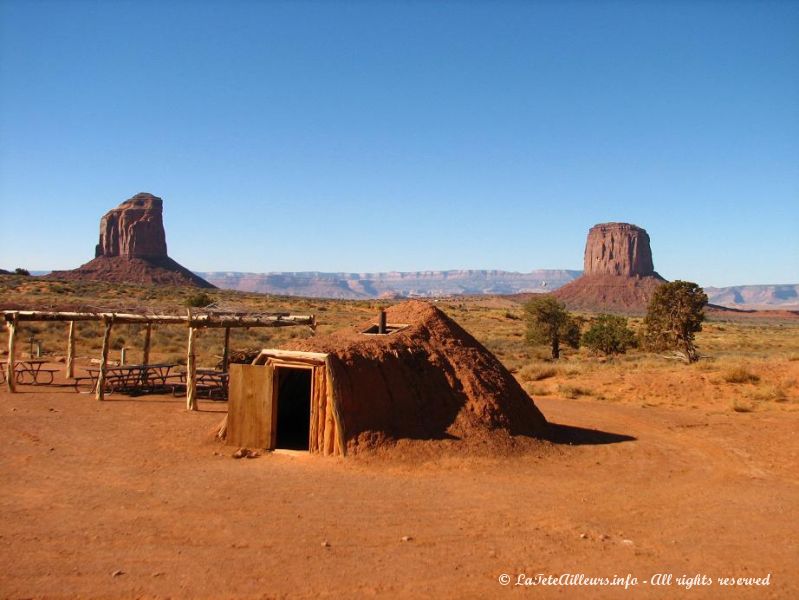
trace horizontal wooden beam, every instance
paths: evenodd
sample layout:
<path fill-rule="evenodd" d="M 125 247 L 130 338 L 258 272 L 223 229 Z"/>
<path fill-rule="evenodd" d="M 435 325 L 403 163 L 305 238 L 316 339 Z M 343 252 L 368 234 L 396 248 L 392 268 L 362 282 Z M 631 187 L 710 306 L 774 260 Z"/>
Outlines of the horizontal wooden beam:
<path fill-rule="evenodd" d="M 294 361 L 317 365 L 323 365 L 328 355 L 325 353 L 320 353 L 300 351 L 283 350 L 277 349 L 263 349 L 256 359 L 253 364 L 264 364 L 270 359 L 275 359 L 282 362 L 289 362 Z"/>
<path fill-rule="evenodd" d="M 57 322 L 80 321 L 97 321 L 112 320 L 116 324 L 171 324 L 182 325 L 198 328 L 223 328 L 280 327 L 300 325 L 316 326 L 315 315 L 294 315 L 287 313 L 256 314 L 248 315 L 226 314 L 212 314 L 174 315 L 139 314 L 107 312 L 76 312 L 21 310 L 1 311 L 6 322 L 14 321 L 19 322 L 46 321 Z"/>

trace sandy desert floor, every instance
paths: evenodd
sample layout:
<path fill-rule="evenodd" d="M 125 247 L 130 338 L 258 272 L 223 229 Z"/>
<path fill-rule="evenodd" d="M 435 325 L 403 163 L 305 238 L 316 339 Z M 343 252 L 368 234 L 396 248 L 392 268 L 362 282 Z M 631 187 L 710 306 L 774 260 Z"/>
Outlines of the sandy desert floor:
<path fill-rule="evenodd" d="M 536 400 L 549 421 L 571 427 L 563 437 L 578 443 L 533 444 L 524 452 L 498 457 L 459 454 L 448 445 L 439 456 L 432 442 L 369 458 L 330 459 L 278 452 L 253 459 L 233 460 L 233 449 L 213 441 L 211 431 L 224 415 L 225 403 L 203 401 L 199 413 L 186 413 L 183 400 L 167 396 L 132 398 L 113 396 L 102 404 L 69 388 L 23 388 L 19 394 L 0 393 L 0 511 L 0 598 L 229 598 L 486 597 L 587 598 L 798 598 L 799 412 L 755 412 L 713 411 L 684 406 L 653 407 L 550 396 Z M 521 575 L 563 575 L 638 578 L 633 587 L 514 585 Z M 717 577 L 767 577 L 769 586 L 720 586 Z M 712 585 L 686 588 L 677 577 L 712 577 Z M 653 575 L 672 574 L 672 585 L 652 586 Z M 502 574 L 510 576 L 510 585 L 499 584 Z"/>

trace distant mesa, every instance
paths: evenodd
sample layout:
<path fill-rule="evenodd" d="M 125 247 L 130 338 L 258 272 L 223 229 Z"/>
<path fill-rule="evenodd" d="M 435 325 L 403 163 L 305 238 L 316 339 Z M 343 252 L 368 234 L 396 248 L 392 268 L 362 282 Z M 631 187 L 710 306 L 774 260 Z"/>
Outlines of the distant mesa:
<path fill-rule="evenodd" d="M 148 193 L 139 193 L 108 212 L 101 218 L 99 242 L 95 247 L 95 259 L 73 270 L 53 272 L 47 276 L 52 279 L 97 281 L 151 285 L 191 286 L 205 288 L 215 287 L 176 262 L 167 255 L 166 239 L 162 216 L 163 210 L 163 199 Z"/>
<path fill-rule="evenodd" d="M 666 281 L 654 269 L 649 235 L 643 228 L 627 223 L 604 223 L 596 225 L 589 230 L 585 248 L 583 276 L 556 290 L 552 294 L 572 309 L 603 310 L 625 312 L 644 312 L 655 289 Z"/>

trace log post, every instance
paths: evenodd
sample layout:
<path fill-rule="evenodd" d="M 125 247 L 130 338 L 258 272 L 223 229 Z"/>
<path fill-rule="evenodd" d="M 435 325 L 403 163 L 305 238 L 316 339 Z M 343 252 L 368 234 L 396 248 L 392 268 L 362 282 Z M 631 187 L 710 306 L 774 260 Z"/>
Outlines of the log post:
<path fill-rule="evenodd" d="M 224 336 L 224 342 L 222 364 L 222 372 L 228 372 L 229 352 L 230 328 L 226 326 Z"/>
<path fill-rule="evenodd" d="M 196 331 L 194 327 L 189 326 L 188 348 L 187 355 L 187 379 L 186 390 L 187 410 L 192 411 L 197 410 L 196 383 L 196 359 L 194 345 Z"/>
<path fill-rule="evenodd" d="M 16 391 L 15 386 L 15 370 L 14 372 L 15 360 L 16 330 L 16 318 L 12 315 L 11 319 L 7 321 L 6 325 L 8 330 L 8 357 L 6 367 L 6 378 L 8 391 L 12 393 Z"/>
<path fill-rule="evenodd" d="M 145 365 L 149 365 L 150 357 L 151 335 L 151 330 L 152 326 L 151 322 L 146 324 L 145 332 L 143 353 L 142 364 Z"/>
<path fill-rule="evenodd" d="M 68 379 L 74 378 L 74 367 L 75 345 L 75 321 L 69 321 L 68 344 L 66 362 L 66 372 L 65 374 Z"/>
<path fill-rule="evenodd" d="M 385 334 L 387 326 L 386 317 L 386 313 L 384 309 L 380 309 L 379 313 L 378 330 L 378 334 Z"/>
<path fill-rule="evenodd" d="M 110 317 L 103 317 L 104 327 L 105 325 L 102 348 L 101 361 L 96 390 L 96 400 L 100 401 L 104 401 L 104 391 L 106 379 L 107 365 L 110 342 L 110 337 L 113 324 L 113 315 Z"/>

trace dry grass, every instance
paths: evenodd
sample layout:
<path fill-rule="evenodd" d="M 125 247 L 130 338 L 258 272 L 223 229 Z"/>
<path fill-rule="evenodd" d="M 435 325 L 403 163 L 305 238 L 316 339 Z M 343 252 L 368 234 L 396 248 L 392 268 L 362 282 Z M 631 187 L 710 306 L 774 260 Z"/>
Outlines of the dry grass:
<path fill-rule="evenodd" d="M 756 384 L 760 382 L 760 376 L 753 373 L 744 367 L 738 366 L 727 371 L 723 376 L 723 380 L 728 383 L 739 384 Z"/>
<path fill-rule="evenodd" d="M 581 396 L 589 396 L 593 394 L 592 390 L 588 388 L 575 385 L 565 384 L 567 385 L 558 385 L 558 392 L 563 396 L 571 399 L 575 399 Z"/>
<path fill-rule="evenodd" d="M 521 382 L 540 381 L 554 377 L 558 374 L 558 369 L 551 366 L 541 366 L 532 364 L 524 367 L 518 372 L 518 378 Z"/>

